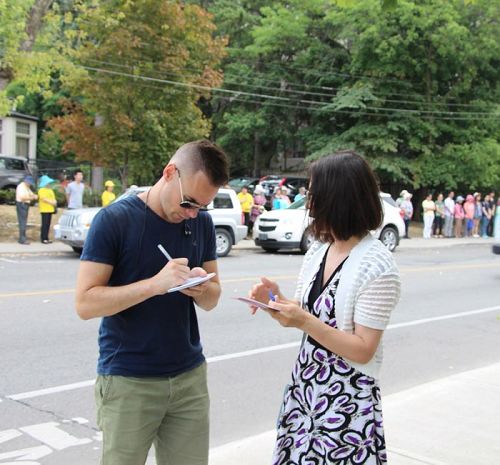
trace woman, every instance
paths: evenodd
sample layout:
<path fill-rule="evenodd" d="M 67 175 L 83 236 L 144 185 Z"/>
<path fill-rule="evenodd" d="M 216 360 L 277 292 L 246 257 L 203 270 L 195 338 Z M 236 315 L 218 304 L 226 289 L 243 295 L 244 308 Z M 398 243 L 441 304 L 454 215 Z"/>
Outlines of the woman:
<path fill-rule="evenodd" d="M 423 233 L 423 239 L 430 239 L 431 237 L 432 226 L 434 221 L 435 211 L 436 209 L 434 201 L 432 199 L 432 195 L 430 192 L 422 203 L 423 213 L 424 226 Z"/>
<path fill-rule="evenodd" d="M 435 211 L 435 216 L 433 226 L 433 236 L 441 238 L 443 237 L 443 230 L 445 211 L 444 201 L 444 197 L 442 193 L 439 193 L 436 200 L 435 205 L 436 210 Z"/>
<path fill-rule="evenodd" d="M 57 203 L 53 189 L 49 185 L 56 181 L 45 174 L 40 178 L 38 194 L 39 204 L 39 209 L 41 216 L 41 235 L 40 237 L 41 243 L 46 244 L 53 243 L 49 239 L 49 233 L 52 215 L 56 212 Z"/>
<path fill-rule="evenodd" d="M 107 180 L 105 183 L 105 189 L 101 196 L 102 206 L 105 207 L 111 203 L 116 199 L 116 195 L 114 194 L 113 190 L 115 186 L 113 182 L 111 180 Z"/>
<path fill-rule="evenodd" d="M 256 220 L 265 210 L 266 199 L 262 185 L 258 184 L 254 190 L 253 200 L 253 204 L 250 216 L 249 236 L 252 234 L 253 226 Z"/>
<path fill-rule="evenodd" d="M 366 161 L 355 152 L 340 152 L 317 161 L 310 168 L 309 208 L 313 219 L 312 230 L 316 239 L 305 257 L 299 277 L 294 301 L 285 297 L 276 283 L 265 278 L 251 289 L 250 297 L 270 306 L 269 314 L 283 326 L 304 330 L 304 339 L 292 373 L 291 384 L 286 388 L 278 424 L 278 433 L 272 465 L 307 464 L 376 464 L 387 463 L 378 380 L 382 355 L 381 340 L 391 314 L 399 298 L 400 288 L 399 274 L 390 252 L 368 232 L 380 226 L 383 214 L 375 177 Z"/>
<path fill-rule="evenodd" d="M 404 238 L 410 239 L 409 232 L 409 227 L 413 214 L 413 206 L 411 200 L 412 194 L 406 191 L 405 190 L 404 198 L 400 204 L 400 208 L 402 212 L 402 215 L 405 226 L 405 234 Z"/>
<path fill-rule="evenodd" d="M 463 205 L 464 200 L 463 196 L 458 195 L 454 208 L 455 231 L 455 237 L 458 238 L 462 237 L 462 227 L 465 216 Z"/>
<path fill-rule="evenodd" d="M 482 217 L 482 207 L 481 194 L 476 192 L 474 195 L 475 204 L 474 217 L 473 236 L 474 238 L 478 238 L 480 237 L 479 233 L 479 229 L 480 221 Z"/>

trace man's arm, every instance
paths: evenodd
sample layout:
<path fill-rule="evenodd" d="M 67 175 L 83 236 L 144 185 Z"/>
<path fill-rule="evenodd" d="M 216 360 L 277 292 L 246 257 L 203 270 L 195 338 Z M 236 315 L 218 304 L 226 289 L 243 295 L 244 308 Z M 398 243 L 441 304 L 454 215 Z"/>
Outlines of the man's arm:
<path fill-rule="evenodd" d="M 182 291 L 181 292 L 190 297 L 192 297 L 196 304 L 201 308 L 208 311 L 213 309 L 218 303 L 221 293 L 220 279 L 218 273 L 217 260 L 203 262 L 202 268 L 206 271 L 207 274 L 213 272 L 217 274 L 212 279 L 195 287 L 189 288 Z M 196 268 L 193 268 L 193 275 L 199 275 L 202 273 L 198 273 Z"/>
<path fill-rule="evenodd" d="M 98 317 L 111 316 L 146 300 L 151 297 L 164 294 L 172 287 L 182 284 L 189 276 L 190 271 L 188 267 L 186 258 L 178 258 L 168 262 L 166 266 L 153 277 L 123 286 L 107 286 L 114 267 L 110 265 L 88 261 L 81 261 L 78 275 L 75 300 L 77 313 L 84 320 Z"/>

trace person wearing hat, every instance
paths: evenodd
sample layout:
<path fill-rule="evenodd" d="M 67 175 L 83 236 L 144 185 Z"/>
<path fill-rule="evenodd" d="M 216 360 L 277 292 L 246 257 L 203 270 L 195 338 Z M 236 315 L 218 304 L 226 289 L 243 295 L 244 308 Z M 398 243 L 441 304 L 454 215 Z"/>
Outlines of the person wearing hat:
<path fill-rule="evenodd" d="M 54 192 L 50 185 L 56 181 L 45 174 L 39 179 L 39 188 L 38 192 L 39 204 L 39 209 L 41 216 L 41 233 L 40 237 L 41 243 L 46 244 L 53 243 L 49 239 L 49 234 L 52 215 L 56 212 L 57 203 Z"/>
<path fill-rule="evenodd" d="M 32 192 L 30 187 L 34 184 L 33 176 L 27 175 L 22 182 L 20 182 L 16 188 L 16 210 L 19 228 L 19 243 L 25 245 L 29 244 L 26 237 L 26 231 L 29 207 L 31 201 L 38 199 L 37 195 Z"/>
<path fill-rule="evenodd" d="M 114 201 L 116 197 L 116 196 L 113 191 L 115 185 L 114 184 L 111 180 L 107 180 L 105 183 L 105 191 L 103 192 L 101 197 L 102 201 L 102 206 L 104 207 L 108 205 Z"/>
<path fill-rule="evenodd" d="M 465 212 L 463 206 L 464 200 L 463 196 L 459 195 L 457 197 L 454 209 L 455 232 L 455 237 L 458 238 L 462 237 L 462 231 L 463 223 L 465 216 Z"/>
<path fill-rule="evenodd" d="M 257 184 L 254 190 L 252 210 L 251 209 L 249 228 L 248 234 L 250 235 L 252 234 L 253 226 L 258 217 L 265 211 L 265 207 L 266 201 L 265 192 L 263 187 L 261 184 Z"/>

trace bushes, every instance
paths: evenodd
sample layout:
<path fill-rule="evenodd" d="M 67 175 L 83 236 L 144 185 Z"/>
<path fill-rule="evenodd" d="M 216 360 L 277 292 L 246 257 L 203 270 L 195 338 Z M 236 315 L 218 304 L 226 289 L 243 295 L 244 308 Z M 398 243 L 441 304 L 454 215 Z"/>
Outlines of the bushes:
<path fill-rule="evenodd" d="M 15 190 L 13 189 L 0 189 L 0 204 L 14 204 L 15 202 Z"/>

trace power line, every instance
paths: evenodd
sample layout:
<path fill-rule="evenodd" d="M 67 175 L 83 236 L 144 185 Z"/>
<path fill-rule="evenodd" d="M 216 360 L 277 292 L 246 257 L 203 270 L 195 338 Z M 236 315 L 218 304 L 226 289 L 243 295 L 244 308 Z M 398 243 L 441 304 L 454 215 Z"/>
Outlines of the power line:
<path fill-rule="evenodd" d="M 276 87 L 252 84 L 247 83 L 243 84 L 239 81 L 231 81 L 225 78 L 224 82 L 229 85 L 242 86 L 261 89 L 271 90 L 276 92 L 296 94 L 301 95 L 333 98 L 336 94 L 306 91 L 301 91 L 290 89 L 276 88 Z M 457 104 L 441 102 L 433 102 L 413 101 L 394 99 L 381 98 L 383 101 L 391 103 L 404 104 L 408 103 L 414 106 L 415 104 L 434 107 L 437 105 L 472 108 L 477 107 L 477 104 Z M 436 110 L 428 110 L 436 113 L 451 114 L 467 114 L 490 115 L 491 112 L 452 111 Z M 101 60 L 89 59 L 88 61 L 129 69 L 135 69 L 134 66 L 115 63 Z M 151 70 L 155 73 L 160 75 L 165 74 L 177 77 L 196 77 L 196 75 L 180 73 L 176 73 L 171 71 L 159 71 Z M 409 111 L 424 112 L 427 110 L 415 109 L 396 109 L 403 111 Z M 135 63 L 144 63 L 155 64 L 154 62 L 141 60 L 136 60 Z M 262 80 L 266 82 L 275 82 L 281 84 L 283 81 L 269 80 Z M 340 88 L 327 88 L 331 90 L 343 90 Z M 163 65 L 156 64 L 161 69 Z M 295 85 L 295 84 L 287 82 L 287 84 Z M 371 107 L 374 109 L 380 107 Z M 375 97 L 380 98 L 374 94 Z"/>
<path fill-rule="evenodd" d="M 241 91 L 236 91 L 220 88 L 213 88 L 208 86 L 197 84 L 180 82 L 157 78 L 136 74 L 125 73 L 112 70 L 81 65 L 85 69 L 91 71 L 125 77 L 129 78 L 162 83 L 186 88 L 190 88 L 212 92 L 216 92 L 228 94 L 239 97 L 243 95 L 248 97 L 261 98 L 279 102 L 289 102 L 307 104 L 321 105 L 321 109 L 339 113 L 356 113 L 356 110 L 352 111 L 337 110 L 328 105 L 320 102 L 301 99 L 295 100 L 285 97 Z M 414 110 L 391 109 L 374 107 L 365 107 L 365 109 L 379 111 L 391 111 L 415 114 L 425 113 L 427 114 L 442 113 L 444 112 L 433 112 L 425 111 L 421 112 Z M 480 118 L 462 117 L 434 117 L 434 119 L 453 120 L 469 120 L 473 119 L 480 120 L 497 119 L 498 117 L 489 113 L 489 116 Z M 373 114 L 381 116 L 378 112 Z M 465 111 L 461 113 L 467 114 Z M 456 115 L 458 112 L 452 114 Z"/>

